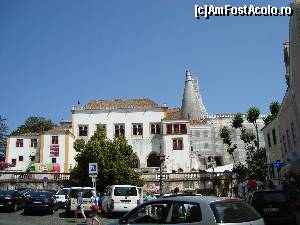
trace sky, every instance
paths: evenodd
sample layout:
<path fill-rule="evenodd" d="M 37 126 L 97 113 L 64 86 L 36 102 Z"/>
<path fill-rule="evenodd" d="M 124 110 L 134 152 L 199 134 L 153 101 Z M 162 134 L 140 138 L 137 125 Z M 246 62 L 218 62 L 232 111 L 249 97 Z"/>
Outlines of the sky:
<path fill-rule="evenodd" d="M 252 5 L 261 6 L 289 6 L 289 0 L 261 0 L 257 1 L 239 0 L 203 0 L 199 1 L 189 0 L 83 0 L 0 0 L 0 114 L 6 121 L 11 131 L 20 125 L 30 116 L 42 116 L 57 123 L 62 119 L 71 119 L 70 109 L 79 100 L 82 105 L 93 99 L 106 99 L 149 98 L 160 104 L 166 103 L 170 108 L 181 106 L 186 70 L 190 70 L 193 76 L 199 80 L 200 91 L 206 108 L 209 114 L 246 112 L 249 107 L 258 106 L 263 114 L 268 113 L 268 105 L 275 100 L 282 101 L 286 88 L 284 76 L 285 70 L 283 59 L 283 44 L 289 38 L 289 17 L 240 17 L 212 17 L 207 20 L 203 19 L 197 20 L 194 16 L 194 6 L 208 4 L 223 6 L 227 4 L 234 6 Z"/>

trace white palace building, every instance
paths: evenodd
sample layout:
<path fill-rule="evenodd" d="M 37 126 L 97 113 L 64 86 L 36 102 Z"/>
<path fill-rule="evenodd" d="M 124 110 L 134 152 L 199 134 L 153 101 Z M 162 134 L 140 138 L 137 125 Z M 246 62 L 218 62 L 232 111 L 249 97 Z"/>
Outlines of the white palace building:
<path fill-rule="evenodd" d="M 82 107 L 72 107 L 72 122 L 62 122 L 60 126 L 48 131 L 37 134 L 26 134 L 8 137 L 6 155 L 6 161 L 15 165 L 9 169 L 25 171 L 34 163 L 42 163 L 46 164 L 59 163 L 61 172 L 69 172 L 76 164 L 74 158 L 76 153 L 72 146 L 76 139 L 88 140 L 94 133 L 97 124 L 101 124 L 106 128 L 107 138 L 112 139 L 124 134 L 139 159 L 138 168 L 145 170 L 154 170 L 160 168 L 160 155 L 164 156 L 163 168 L 165 172 L 186 172 L 204 170 L 211 166 L 220 166 L 233 163 L 232 159 L 226 151 L 226 147 L 220 138 L 220 129 L 224 126 L 230 126 L 234 114 L 219 114 L 209 117 L 203 103 L 199 90 L 198 81 L 192 78 L 191 74 L 187 70 L 184 91 L 181 108 L 170 109 L 165 105 L 160 105 L 149 99 L 125 99 L 103 100 L 93 100 Z M 239 138 L 240 133 L 233 129 L 233 140 L 238 144 L 238 149 L 235 153 L 235 159 L 239 162 L 244 162 L 246 158 L 243 142 Z M 265 125 L 261 117 L 258 122 L 259 130 Z M 254 126 L 246 121 L 245 127 L 254 130 Z M 260 132 L 261 147 L 265 145 L 262 132 Z"/>

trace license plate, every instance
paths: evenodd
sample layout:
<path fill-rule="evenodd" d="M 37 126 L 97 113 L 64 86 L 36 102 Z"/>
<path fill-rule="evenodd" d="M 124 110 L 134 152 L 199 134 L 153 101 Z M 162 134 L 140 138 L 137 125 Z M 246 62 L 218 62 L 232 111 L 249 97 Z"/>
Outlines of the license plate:
<path fill-rule="evenodd" d="M 37 201 L 32 202 L 36 204 L 41 204 L 43 202 Z"/>
<path fill-rule="evenodd" d="M 266 212 L 277 212 L 280 210 L 277 208 L 264 208 L 263 211 Z"/>
<path fill-rule="evenodd" d="M 3 204 L 0 204 L 0 207 L 3 207 Z"/>
<path fill-rule="evenodd" d="M 131 202 L 129 201 L 121 201 L 122 203 L 129 204 Z"/>

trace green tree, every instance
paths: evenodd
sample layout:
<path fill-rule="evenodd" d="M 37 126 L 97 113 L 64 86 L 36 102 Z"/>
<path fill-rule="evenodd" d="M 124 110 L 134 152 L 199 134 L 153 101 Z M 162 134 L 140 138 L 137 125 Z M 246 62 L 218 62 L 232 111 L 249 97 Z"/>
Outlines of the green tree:
<path fill-rule="evenodd" d="M 269 109 L 271 114 L 270 114 L 262 120 L 264 120 L 265 125 L 269 124 L 277 115 L 279 111 L 281 106 L 279 102 L 278 101 L 274 101 L 269 105 Z"/>
<path fill-rule="evenodd" d="M 11 133 L 11 135 L 17 135 L 27 133 L 40 133 L 40 132 L 49 130 L 55 126 L 55 124 L 50 120 L 45 119 L 44 117 L 32 116 L 27 119 L 26 120 L 23 125 L 19 126 L 16 130 Z"/>
<path fill-rule="evenodd" d="M 6 141 L 6 136 L 8 131 L 8 127 L 6 123 L 6 120 L 4 119 L 0 116 L 0 161 L 4 161 L 5 157 Z"/>
<path fill-rule="evenodd" d="M 236 173 L 237 175 L 237 179 L 240 181 L 245 179 L 248 175 L 248 169 L 244 164 L 240 163 L 239 163 L 235 165 L 234 166 L 232 172 Z"/>
<path fill-rule="evenodd" d="M 113 140 L 108 140 L 106 137 L 105 130 L 102 126 L 98 125 L 94 135 L 86 142 L 83 140 L 76 140 L 74 144 L 74 149 L 76 150 L 77 154 L 75 158 L 77 164 L 71 173 L 71 178 L 74 183 L 80 185 L 91 185 L 91 179 L 88 175 L 88 164 L 92 162 L 98 162 L 98 169 L 97 190 L 103 191 L 105 187 L 114 184 L 127 184 L 141 186 L 143 185 L 143 181 L 140 176 L 140 174 L 133 169 L 135 166 L 138 159 L 136 154 L 133 151 L 131 146 L 127 142 L 127 141 L 123 135 Z"/>
<path fill-rule="evenodd" d="M 260 113 L 259 109 L 256 107 L 250 107 L 246 114 L 246 118 L 249 123 L 252 123 L 255 129 L 255 134 L 250 130 L 243 125 L 244 121 L 244 116 L 240 113 L 236 114 L 231 123 L 231 127 L 235 129 L 239 129 L 241 132 L 240 139 L 244 142 L 246 153 L 246 165 L 240 164 L 236 164 L 234 159 L 234 166 L 233 170 L 237 173 L 238 177 L 242 178 L 246 176 L 251 176 L 256 177 L 265 178 L 267 174 L 267 163 L 266 152 L 265 148 L 261 148 L 259 144 L 259 133 L 257 121 L 259 119 Z M 233 158 L 233 154 L 237 149 L 237 144 L 233 143 L 231 137 L 230 129 L 226 127 L 223 127 L 220 132 L 220 136 L 223 141 L 223 143 L 227 145 L 227 151 Z"/>
<path fill-rule="evenodd" d="M 273 119 L 273 117 L 270 113 L 267 117 L 263 118 L 263 120 L 265 124 L 266 125 L 270 123 Z"/>
<path fill-rule="evenodd" d="M 279 102 L 278 101 L 274 101 L 270 104 L 269 108 L 271 113 L 271 115 L 275 117 L 278 113 L 280 109 L 281 106 Z"/>
<path fill-rule="evenodd" d="M 267 174 L 267 167 L 268 169 L 267 160 L 266 149 L 264 148 L 259 148 L 261 149 L 252 152 L 250 157 L 247 157 L 246 164 L 247 162 L 248 171 L 248 175 L 251 177 L 261 178 L 265 178 Z"/>
<path fill-rule="evenodd" d="M 224 144 L 226 144 L 227 148 L 228 149 L 226 149 L 228 153 L 232 158 L 234 162 L 235 165 L 234 151 L 237 149 L 237 145 L 236 144 L 232 144 L 231 137 L 230 138 L 231 133 L 228 127 L 222 127 L 220 131 L 220 136 L 222 139 Z"/>
<path fill-rule="evenodd" d="M 253 107 L 249 108 L 249 109 L 247 113 L 247 118 L 248 122 L 252 123 L 254 125 L 256 132 L 256 140 L 255 144 L 258 151 L 260 147 L 259 144 L 259 133 L 258 128 L 257 121 L 260 115 L 260 110 L 256 107 Z"/>

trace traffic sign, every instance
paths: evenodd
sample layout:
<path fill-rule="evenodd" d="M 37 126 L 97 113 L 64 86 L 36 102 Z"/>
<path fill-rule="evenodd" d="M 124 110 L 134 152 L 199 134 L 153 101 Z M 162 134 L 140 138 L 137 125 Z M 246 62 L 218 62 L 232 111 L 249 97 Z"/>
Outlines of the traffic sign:
<path fill-rule="evenodd" d="M 43 184 L 43 186 L 46 187 L 48 183 L 49 180 L 48 177 L 44 177 L 42 178 Z"/>
<path fill-rule="evenodd" d="M 283 166 L 285 164 L 279 161 L 281 160 L 276 160 L 273 164 L 272 162 L 272 166 L 275 167 L 279 168 Z"/>
<path fill-rule="evenodd" d="M 98 168 L 97 163 L 89 163 L 89 175 L 97 175 L 98 171 Z"/>

